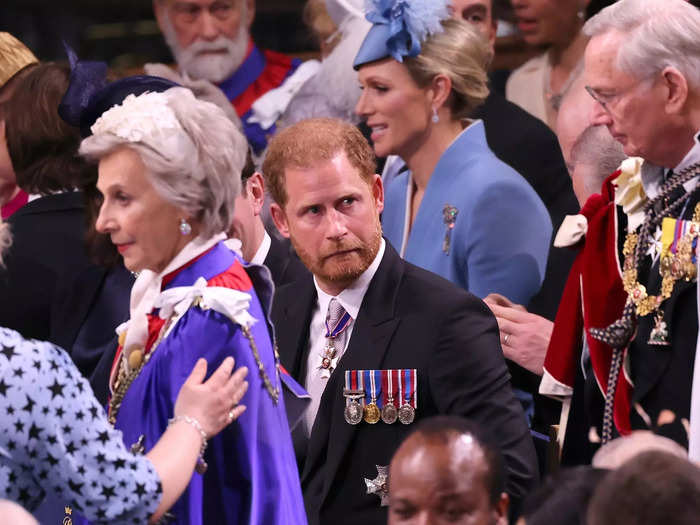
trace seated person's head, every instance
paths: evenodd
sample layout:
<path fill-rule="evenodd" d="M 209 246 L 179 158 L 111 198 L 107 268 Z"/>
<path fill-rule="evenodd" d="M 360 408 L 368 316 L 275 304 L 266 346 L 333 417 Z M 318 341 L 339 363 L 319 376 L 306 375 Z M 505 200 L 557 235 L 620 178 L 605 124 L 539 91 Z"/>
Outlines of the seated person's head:
<path fill-rule="evenodd" d="M 677 525 L 686 525 L 697 524 L 700 516 L 700 469 L 689 461 L 665 452 L 651 451 L 637 455 L 618 469 L 610 473 L 599 485 L 595 491 L 588 510 L 587 525 L 656 525 L 666 523 Z"/>
<path fill-rule="evenodd" d="M 31 51 L 9 33 L 0 32 L 0 205 L 11 199 L 19 190 L 17 186 L 15 174 L 12 162 L 8 152 L 6 143 L 5 106 L 21 80 L 38 62 L 36 58 Z"/>
<path fill-rule="evenodd" d="M 78 188 L 87 180 L 94 178 L 94 168 L 77 155 L 81 137 L 78 129 L 64 122 L 58 114 L 58 107 L 69 85 L 70 70 L 67 64 L 47 63 L 33 67 L 18 83 L 10 100 L 3 104 L 7 147 L 17 181 L 18 186 L 29 193 L 46 194 Z"/>
<path fill-rule="evenodd" d="M 687 458 L 688 454 L 687 450 L 675 441 L 647 430 L 637 430 L 626 436 L 619 437 L 608 442 L 597 450 L 592 460 L 592 466 L 598 468 L 615 470 L 639 454 L 651 451 L 660 451 L 668 453 L 680 458 Z"/>
<path fill-rule="evenodd" d="M 581 466 L 562 470 L 546 479 L 541 486 L 532 493 L 524 502 L 521 515 L 518 521 L 518 525 L 585 525 L 586 510 L 594 491 L 596 487 L 607 473 L 606 470 L 593 468 L 588 466 Z"/>
<path fill-rule="evenodd" d="M 204 79 L 216 83 L 223 81 L 236 71 L 246 57 L 250 38 L 250 29 L 255 15 L 255 0 L 153 0 L 153 6 L 158 24 L 170 49 L 181 71 L 194 79 Z"/>
<path fill-rule="evenodd" d="M 392 459 L 389 477 L 389 524 L 428 524 L 439 525 L 444 523 L 482 525 L 506 525 L 508 512 L 508 496 L 504 493 L 505 479 L 503 463 L 499 450 L 485 437 L 477 426 L 462 418 L 451 416 L 437 416 L 423 421 L 401 445 Z"/>
<path fill-rule="evenodd" d="M 498 23 L 493 12 L 494 8 L 492 0 L 452 0 L 451 9 L 454 18 L 463 20 L 471 24 L 481 32 L 489 41 L 493 47 L 496 39 Z"/>
<path fill-rule="evenodd" d="M 572 146 L 570 157 L 570 175 L 572 179 L 574 192 L 581 206 L 585 203 L 590 195 L 601 192 L 601 187 L 606 178 L 618 169 L 623 160 L 627 158 L 620 143 L 613 138 L 606 126 L 598 125 L 591 125 L 584 129 Z"/>
<path fill-rule="evenodd" d="M 236 199 L 232 222 L 228 232 L 229 236 L 240 240 L 242 244 L 241 250 L 245 260 L 251 262 L 264 238 L 264 226 L 261 216 L 264 204 L 265 194 L 265 187 L 261 173 L 257 172 L 249 151 L 241 175 L 241 190 Z"/>

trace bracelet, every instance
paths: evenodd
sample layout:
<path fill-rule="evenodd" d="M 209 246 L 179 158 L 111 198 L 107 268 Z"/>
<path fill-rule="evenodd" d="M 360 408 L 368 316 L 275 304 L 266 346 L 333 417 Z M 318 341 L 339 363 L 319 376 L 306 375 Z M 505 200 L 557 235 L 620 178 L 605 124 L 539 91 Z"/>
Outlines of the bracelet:
<path fill-rule="evenodd" d="M 179 421 L 183 421 L 192 426 L 199 432 L 202 440 L 199 455 L 196 471 L 201 474 L 207 469 L 207 465 L 204 459 L 204 454 L 206 450 L 208 437 L 198 420 L 192 417 L 185 415 L 176 416 L 168 421 L 168 426 Z"/>

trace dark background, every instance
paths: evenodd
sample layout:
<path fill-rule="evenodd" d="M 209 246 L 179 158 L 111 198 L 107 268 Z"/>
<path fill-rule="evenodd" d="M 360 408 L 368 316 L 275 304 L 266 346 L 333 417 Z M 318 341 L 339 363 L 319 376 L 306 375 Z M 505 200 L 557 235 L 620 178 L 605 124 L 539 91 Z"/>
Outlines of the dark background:
<path fill-rule="evenodd" d="M 114 69 L 127 71 L 141 67 L 144 62 L 174 62 L 154 19 L 151 0 L 0 0 L 0 31 L 10 32 L 22 41 L 42 60 L 65 60 L 62 40 L 70 44 L 82 59 L 106 60 Z M 257 0 L 255 21 L 252 30 L 254 40 L 260 47 L 274 50 L 305 58 L 318 52 L 317 42 L 302 21 L 302 10 L 306 0 Z M 493 64 L 495 69 L 511 70 L 540 50 L 526 48 L 518 38 L 507 38 L 497 43 L 497 62 Z M 509 0 L 494 0 L 494 15 L 507 20 L 512 16 Z M 588 10 L 590 16 L 614 0 L 591 0 Z M 697 5 L 700 0 L 692 0 Z"/>
<path fill-rule="evenodd" d="M 10 32 L 28 46 L 40 60 L 61 60 L 66 59 L 61 40 L 66 40 L 78 53 L 81 58 L 105 60 L 118 69 L 138 67 L 145 62 L 173 62 L 172 57 L 159 31 L 153 15 L 151 0 L 0 0 L 0 31 Z M 303 24 L 301 16 L 304 0 L 258 0 L 252 33 L 257 44 L 261 47 L 293 54 L 315 51 L 315 42 Z"/>

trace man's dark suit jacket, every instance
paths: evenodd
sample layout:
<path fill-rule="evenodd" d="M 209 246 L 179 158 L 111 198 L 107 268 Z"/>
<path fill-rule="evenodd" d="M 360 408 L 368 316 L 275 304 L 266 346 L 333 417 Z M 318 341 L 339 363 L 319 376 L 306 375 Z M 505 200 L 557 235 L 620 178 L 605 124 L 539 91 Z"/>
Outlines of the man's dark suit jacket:
<path fill-rule="evenodd" d="M 6 268 L 0 268 L 0 325 L 16 330 L 26 337 L 53 342 L 68 351 L 82 374 L 89 379 L 104 356 L 103 350 L 115 340 L 114 327 L 128 318 L 129 297 L 131 278 L 123 267 L 110 271 L 92 263 L 87 254 L 84 240 L 85 230 L 85 211 L 82 192 L 71 192 L 43 197 L 28 203 L 7 219 L 13 235 L 13 243 L 6 256 Z M 106 398 L 106 373 L 91 385 L 100 399 Z"/>
<path fill-rule="evenodd" d="M 269 251 L 264 261 L 264 265 L 270 270 L 275 287 L 279 287 L 285 284 L 293 282 L 309 273 L 291 246 L 289 240 L 280 240 L 273 234 L 269 234 L 271 239 L 271 243 Z"/>
<path fill-rule="evenodd" d="M 295 441 L 309 523 L 386 524 L 387 514 L 377 495 L 367 493 L 364 479 L 377 477 L 377 465 L 388 465 L 395 450 L 412 429 L 412 425 L 376 423 L 351 426 L 344 419 L 344 370 L 417 368 L 419 404 L 415 421 L 438 414 L 462 415 L 483 426 L 500 445 L 505 457 L 508 472 L 507 491 L 517 500 L 529 492 L 537 478 L 535 453 L 521 408 L 513 395 L 499 342 L 498 328 L 493 316 L 483 302 L 440 277 L 403 261 L 387 242 L 383 259 L 367 290 L 347 348 L 327 384 L 311 434 L 307 442 Z M 305 383 L 310 321 L 317 299 L 311 275 L 277 291 L 272 312 L 282 363 L 299 382 Z"/>

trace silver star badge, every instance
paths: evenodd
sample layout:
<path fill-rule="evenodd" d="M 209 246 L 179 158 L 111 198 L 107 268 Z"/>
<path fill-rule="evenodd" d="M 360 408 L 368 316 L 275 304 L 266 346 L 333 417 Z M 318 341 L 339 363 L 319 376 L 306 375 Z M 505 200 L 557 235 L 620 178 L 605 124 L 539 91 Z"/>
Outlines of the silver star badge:
<path fill-rule="evenodd" d="M 376 465 L 378 474 L 376 478 L 372 480 L 365 478 L 364 479 L 367 486 L 367 494 L 375 494 L 380 497 L 380 506 L 389 506 L 388 477 L 389 466 L 384 466 Z"/>

